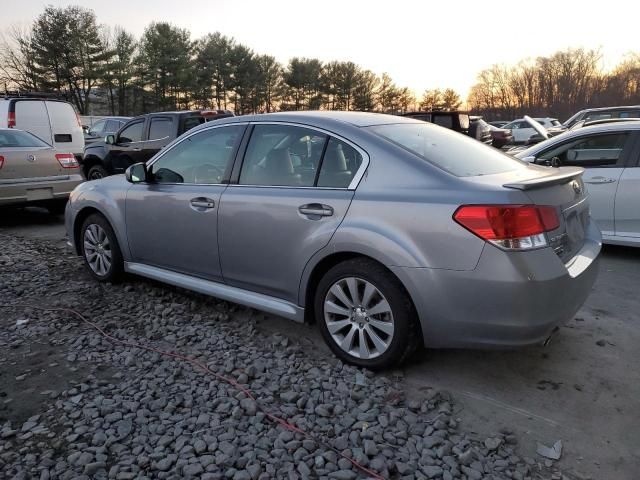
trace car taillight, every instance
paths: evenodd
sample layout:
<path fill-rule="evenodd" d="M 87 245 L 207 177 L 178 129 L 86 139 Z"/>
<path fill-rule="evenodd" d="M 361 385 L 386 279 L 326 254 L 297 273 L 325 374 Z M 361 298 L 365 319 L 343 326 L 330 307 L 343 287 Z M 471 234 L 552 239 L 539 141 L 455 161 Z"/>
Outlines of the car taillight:
<path fill-rule="evenodd" d="M 16 124 L 15 112 L 10 112 L 8 113 L 7 122 L 7 127 L 10 128 L 15 128 Z"/>
<path fill-rule="evenodd" d="M 63 168 L 77 168 L 79 165 L 74 155 L 65 153 L 66 154 L 55 154 L 55 156 L 58 161 Z"/>
<path fill-rule="evenodd" d="M 525 205 L 464 205 L 457 209 L 453 217 L 455 221 L 479 237 L 501 248 L 513 250 L 523 250 L 544 247 L 549 244 L 544 233 L 557 229 L 559 225 L 559 218 L 555 207 L 549 206 Z"/>
<path fill-rule="evenodd" d="M 4 157 L 2 156 L 0 156 L 0 168 L 1 170 L 4 164 Z"/>

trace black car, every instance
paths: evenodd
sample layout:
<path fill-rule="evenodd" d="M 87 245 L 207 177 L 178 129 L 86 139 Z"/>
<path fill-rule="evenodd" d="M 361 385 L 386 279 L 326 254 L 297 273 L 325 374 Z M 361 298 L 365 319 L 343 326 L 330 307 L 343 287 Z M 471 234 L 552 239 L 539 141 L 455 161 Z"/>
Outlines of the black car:
<path fill-rule="evenodd" d="M 401 116 L 412 118 L 436 124 L 464 134 L 469 135 L 470 123 L 469 113 L 456 111 L 435 111 L 421 111 L 404 113 Z"/>
<path fill-rule="evenodd" d="M 631 106 L 623 106 L 603 107 L 586 109 L 579 111 L 563 123 L 563 126 L 569 129 L 576 123 L 583 120 L 587 121 L 616 118 L 636 118 L 640 117 L 640 105 L 633 105 Z"/>
<path fill-rule="evenodd" d="M 132 164 L 149 160 L 152 156 L 173 140 L 188 130 L 205 122 L 205 118 L 200 111 L 179 111 L 175 112 L 161 112 L 148 114 L 136 117 L 127 122 L 117 133 L 107 135 L 105 141 L 92 143 L 85 148 L 82 164 L 82 170 L 87 180 L 94 180 L 110 175 L 122 173 Z"/>
<path fill-rule="evenodd" d="M 91 126 L 87 127 L 84 137 L 85 141 L 85 145 L 89 145 L 89 144 L 104 140 L 105 136 L 107 135 L 116 133 L 126 123 L 132 118 L 130 117 L 104 117 L 97 120 Z"/>

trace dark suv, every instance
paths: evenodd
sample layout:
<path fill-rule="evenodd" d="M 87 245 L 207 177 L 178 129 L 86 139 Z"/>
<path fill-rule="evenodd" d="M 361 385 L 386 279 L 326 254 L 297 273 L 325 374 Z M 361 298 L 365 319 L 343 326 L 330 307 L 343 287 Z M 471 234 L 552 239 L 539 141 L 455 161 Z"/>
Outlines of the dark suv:
<path fill-rule="evenodd" d="M 413 118 L 436 124 L 456 131 L 464 134 L 469 135 L 470 123 L 470 119 L 468 113 L 455 111 L 419 111 L 417 112 L 410 112 L 402 114 L 401 116 Z"/>
<path fill-rule="evenodd" d="M 115 174 L 122 173 L 132 164 L 149 160 L 152 156 L 169 143 L 188 130 L 205 122 L 205 118 L 200 111 L 178 111 L 176 112 L 161 112 L 148 114 L 136 117 L 127 122 L 118 132 L 112 135 L 107 135 L 105 141 L 91 144 L 85 148 L 82 164 L 82 170 L 87 180 L 92 180 Z"/>

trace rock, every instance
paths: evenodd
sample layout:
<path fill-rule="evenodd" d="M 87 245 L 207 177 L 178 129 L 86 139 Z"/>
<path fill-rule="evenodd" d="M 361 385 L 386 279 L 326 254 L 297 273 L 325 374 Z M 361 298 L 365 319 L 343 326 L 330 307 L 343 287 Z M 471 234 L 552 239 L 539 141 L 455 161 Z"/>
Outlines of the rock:
<path fill-rule="evenodd" d="M 103 462 L 91 462 L 93 463 L 89 463 L 85 464 L 84 469 L 84 474 L 86 475 L 93 476 L 98 470 L 106 468 L 106 464 Z"/>
<path fill-rule="evenodd" d="M 485 439 L 484 444 L 487 449 L 491 451 L 496 450 L 502 443 L 502 439 L 500 438 L 495 438 L 492 437 Z"/>
<path fill-rule="evenodd" d="M 330 473 L 328 477 L 332 479 L 343 480 L 349 480 L 357 478 L 357 474 L 351 470 L 341 469 L 343 470 L 338 470 Z"/>
<path fill-rule="evenodd" d="M 254 399 L 246 398 L 242 400 L 241 400 L 240 404 L 241 408 L 245 411 L 246 414 L 252 416 L 256 414 L 257 410 L 257 404 Z"/>
<path fill-rule="evenodd" d="M 421 470 L 429 479 L 436 478 L 442 476 L 443 472 L 442 468 L 438 466 L 423 466 L 422 468 L 421 466 Z"/>
<path fill-rule="evenodd" d="M 537 445 L 537 453 L 542 456 L 549 459 L 554 460 L 559 460 L 561 456 L 562 452 L 562 441 L 558 439 L 551 448 L 539 443 Z"/>

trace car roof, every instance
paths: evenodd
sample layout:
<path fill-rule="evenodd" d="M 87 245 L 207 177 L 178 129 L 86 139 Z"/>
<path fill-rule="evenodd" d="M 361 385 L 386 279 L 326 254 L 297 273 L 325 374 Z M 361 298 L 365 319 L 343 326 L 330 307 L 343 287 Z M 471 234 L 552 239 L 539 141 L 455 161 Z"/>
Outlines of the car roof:
<path fill-rule="evenodd" d="M 631 109 L 640 109 L 640 105 L 628 105 L 626 106 L 601 107 L 589 108 L 581 110 L 577 113 L 590 112 L 607 111 L 611 111 Z"/>
<path fill-rule="evenodd" d="M 332 124 L 337 125 L 342 125 L 347 124 L 358 127 L 363 127 L 377 125 L 400 123 L 425 123 L 418 120 L 406 117 L 387 114 L 364 112 L 330 111 L 298 111 L 294 112 L 278 112 L 274 113 L 238 116 L 219 119 L 207 124 L 233 123 L 267 121 L 303 123 L 315 124 L 319 126 L 323 125 L 327 126 Z"/>

